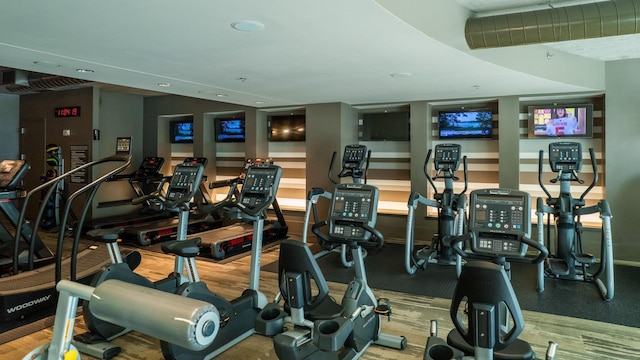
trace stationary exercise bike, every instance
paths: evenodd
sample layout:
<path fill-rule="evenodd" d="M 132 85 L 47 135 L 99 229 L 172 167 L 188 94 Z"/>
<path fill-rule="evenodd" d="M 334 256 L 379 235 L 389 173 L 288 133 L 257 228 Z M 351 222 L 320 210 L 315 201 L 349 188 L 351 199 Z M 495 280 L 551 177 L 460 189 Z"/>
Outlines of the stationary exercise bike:
<path fill-rule="evenodd" d="M 462 257 L 481 261 L 469 261 L 464 267 L 456 285 L 450 309 L 450 315 L 455 327 L 448 335 L 446 341 L 437 337 L 437 322 L 432 320 L 430 332 L 424 356 L 424 360 L 476 359 L 481 360 L 502 359 L 517 360 L 534 359 L 535 355 L 529 343 L 517 338 L 524 328 L 524 321 L 522 312 L 510 281 L 509 270 L 510 261 L 534 264 L 544 261 L 548 253 L 546 248 L 541 244 L 529 239 L 531 227 L 531 199 L 529 193 L 505 189 L 483 189 L 470 192 L 470 209 L 469 232 L 452 238 L 450 244 L 454 251 Z M 547 353 L 547 359 L 553 359 L 556 347 L 555 343 L 550 343 Z M 469 251 L 464 251 L 458 244 L 468 241 Z M 538 255 L 526 255 L 528 247 L 535 249 Z"/>
<path fill-rule="evenodd" d="M 256 316 L 267 304 L 266 296 L 259 291 L 259 284 L 263 229 L 268 209 L 274 201 L 282 174 L 282 170 L 279 166 L 271 164 L 262 164 L 249 167 L 237 202 L 230 205 L 240 210 L 243 214 L 244 219 L 253 219 L 253 237 L 251 251 L 251 258 L 249 287 L 237 299 L 227 300 L 209 290 L 205 283 L 196 279 L 179 287 L 177 293 L 185 297 L 205 301 L 215 306 L 220 314 L 220 329 L 212 344 L 200 350 L 195 351 L 166 341 L 161 342 L 162 353 L 166 359 L 211 359 L 253 334 Z M 173 249 L 178 256 L 193 260 L 199 250 L 199 238 L 189 240 L 168 242 L 177 246 Z"/>
<path fill-rule="evenodd" d="M 461 271 L 461 262 L 452 248 L 446 244 L 445 240 L 453 236 L 461 235 L 464 229 L 466 205 L 466 193 L 468 182 L 467 160 L 466 156 L 461 158 L 461 146 L 457 144 L 439 144 L 435 145 L 434 166 L 437 175 L 431 177 L 428 172 L 427 167 L 433 149 L 429 149 L 423 167 L 423 171 L 434 192 L 433 200 L 423 196 L 418 192 L 413 192 L 410 196 L 408 202 L 408 210 L 406 234 L 405 265 L 406 271 L 410 274 L 415 274 L 418 269 L 426 269 L 427 265 L 431 263 L 446 265 L 456 265 L 458 276 Z M 433 236 L 431 245 L 414 252 L 415 211 L 419 203 L 438 210 L 438 232 Z M 464 189 L 456 195 L 452 184 L 459 179 L 455 174 L 459 167 L 461 160 L 463 164 L 464 178 Z M 439 193 L 434 181 L 442 178 L 444 182 L 444 190 Z"/>
<path fill-rule="evenodd" d="M 377 210 L 378 188 L 363 184 L 338 184 L 333 191 L 329 219 L 313 225 L 312 230 L 328 247 L 335 243 L 346 245 L 351 252 L 354 260 L 355 277 L 348 285 L 340 305 L 330 296 L 328 286 L 312 253 L 304 242 L 284 239 L 281 243 L 279 261 L 279 289 L 284 300 L 284 307 L 275 302 L 268 305 L 256 318 L 256 332 L 274 337 L 274 348 L 279 359 L 355 359 L 361 356 L 370 345 L 375 344 L 402 350 L 407 346 L 406 337 L 380 333 L 382 317 L 391 315 L 391 304 L 385 299 L 377 300 L 367 283 L 361 246 L 372 246 L 371 238 L 376 237 L 375 248 L 381 248 L 384 242 L 382 234 L 375 228 Z M 289 330 L 283 332 L 284 324 L 289 324 Z M 321 230 L 328 226 L 328 235 Z"/>
<path fill-rule="evenodd" d="M 338 179 L 334 178 L 333 169 L 338 151 L 333 152 L 328 172 L 328 179 L 335 185 L 340 184 L 340 179 L 350 177 L 354 184 L 367 183 L 367 176 L 371 152 L 365 145 L 357 144 L 354 144 L 345 146 L 342 159 L 342 166 L 341 170 L 337 175 Z M 307 193 L 307 205 L 303 227 L 303 231 L 302 238 L 303 242 L 307 242 L 310 217 L 312 213 L 315 225 L 320 222 L 317 209 L 317 205 L 320 198 L 332 200 L 332 193 L 323 189 L 324 188 L 315 187 Z M 348 259 L 349 252 L 345 245 L 334 244 L 335 247 L 328 247 L 324 246 L 322 238 L 318 237 L 319 245 L 325 249 L 315 255 L 316 259 L 322 257 L 335 250 L 340 250 L 342 266 L 349 267 L 353 267 L 353 260 Z M 366 250 L 364 250 L 364 255 L 366 258 Z"/>
<path fill-rule="evenodd" d="M 108 280 L 119 280 L 127 283 L 172 293 L 176 292 L 180 285 L 197 281 L 198 277 L 193 259 L 189 258 L 187 253 L 176 252 L 177 246 L 169 243 L 163 243 L 162 248 L 165 252 L 175 254 L 174 269 L 167 277 L 154 282 L 134 272 L 127 262 L 123 262 L 118 245 L 118 240 L 123 228 L 107 228 L 87 231 L 86 237 L 93 240 L 103 242 L 107 245 L 112 263 L 103 270 L 95 275 L 90 285 L 96 287 Z M 182 240 L 186 239 L 190 201 L 197 191 L 204 172 L 204 166 L 197 163 L 184 163 L 176 166 L 167 188 L 163 194 L 157 191 L 135 199 L 133 203 L 141 203 L 148 201 L 152 206 L 178 212 L 179 220 L 177 239 Z M 110 346 L 106 343 L 130 330 L 123 327 L 103 320 L 92 311 L 92 302 L 83 301 L 83 317 L 89 332 L 77 335 L 75 345 L 82 352 L 102 358 L 119 352 L 119 348 Z M 187 274 L 183 271 L 186 266 Z"/>
<path fill-rule="evenodd" d="M 542 182 L 543 151 L 539 151 L 539 165 L 538 178 L 540 186 L 547 196 L 546 205 L 541 197 L 537 199 L 538 239 L 542 244 L 546 237 L 546 245 L 552 254 L 546 262 L 538 266 L 538 291 L 544 291 L 544 277 L 590 282 L 596 284 L 604 300 L 609 301 L 614 298 L 614 276 L 611 219 L 612 215 L 608 202 L 604 199 L 591 206 L 586 206 L 585 197 L 598 181 L 598 172 L 593 147 L 589 151 L 594 178 L 577 200 L 571 196 L 571 182 L 585 183 L 579 176 L 582 165 L 582 151 L 581 144 L 576 142 L 554 142 L 549 145 L 549 162 L 551 170 L 558 174 L 550 183 L 560 183 L 559 196 L 553 198 Z M 583 226 L 580 219 L 582 215 L 596 213 L 602 218 L 600 263 L 594 255 L 583 252 L 582 239 Z M 551 215 L 554 219 L 556 228 L 553 245 L 551 239 Z M 547 230 L 545 235 L 544 226 L 544 218 L 547 214 Z"/>

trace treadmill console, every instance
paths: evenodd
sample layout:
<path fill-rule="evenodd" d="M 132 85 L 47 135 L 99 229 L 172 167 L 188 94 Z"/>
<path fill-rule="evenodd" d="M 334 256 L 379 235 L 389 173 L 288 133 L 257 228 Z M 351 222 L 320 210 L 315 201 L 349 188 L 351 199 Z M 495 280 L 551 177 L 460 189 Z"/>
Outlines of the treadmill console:
<path fill-rule="evenodd" d="M 356 144 L 345 146 L 343 157 L 342 165 L 343 169 L 350 169 L 354 170 L 356 169 L 360 169 L 364 166 L 364 162 L 366 158 L 367 151 L 367 147 L 364 145 Z"/>
<path fill-rule="evenodd" d="M 461 156 L 461 145 L 457 144 L 452 144 L 437 144 L 435 147 L 434 164 L 435 170 L 455 171 L 459 168 Z"/>
<path fill-rule="evenodd" d="M 134 177 L 146 178 L 147 177 L 154 177 L 159 175 L 159 172 L 162 167 L 164 163 L 164 158 L 160 157 L 145 157 L 142 163 L 139 167 L 134 174 Z"/>
<path fill-rule="evenodd" d="M 239 198 L 238 202 L 245 207 L 254 210 L 258 211 L 266 210 L 272 204 L 275 199 L 280 181 L 282 170 L 279 166 L 266 163 L 250 166 L 247 170 L 246 175 Z"/>
<path fill-rule="evenodd" d="M 492 255 L 515 256 L 524 257 L 528 246 L 520 241 L 520 237 L 529 237 L 531 230 L 531 196 L 525 192 L 507 189 L 482 189 L 472 191 L 470 195 L 470 212 L 469 231 L 472 235 L 471 240 L 471 249 L 474 253 Z"/>
<path fill-rule="evenodd" d="M 582 164 L 582 153 L 581 144 L 576 142 L 555 142 L 549 144 L 549 163 L 553 172 L 569 172 L 573 171 L 580 172 Z"/>
<path fill-rule="evenodd" d="M 204 166 L 199 163 L 184 163 L 176 166 L 168 187 L 166 193 L 167 200 L 174 201 L 190 201 L 195 196 L 202 178 L 204 170 Z"/>
<path fill-rule="evenodd" d="M 23 178 L 26 174 L 30 167 L 24 160 L 3 160 L 0 164 L 0 188 L 4 191 L 9 191 L 14 190 L 20 185 Z"/>
<path fill-rule="evenodd" d="M 366 241 L 370 238 L 371 234 L 362 227 L 363 223 L 374 228 L 376 221 L 377 207 L 379 191 L 376 187 L 364 184 L 339 184 L 335 186 L 332 198 L 329 221 L 329 237 L 340 238 L 359 241 Z"/>

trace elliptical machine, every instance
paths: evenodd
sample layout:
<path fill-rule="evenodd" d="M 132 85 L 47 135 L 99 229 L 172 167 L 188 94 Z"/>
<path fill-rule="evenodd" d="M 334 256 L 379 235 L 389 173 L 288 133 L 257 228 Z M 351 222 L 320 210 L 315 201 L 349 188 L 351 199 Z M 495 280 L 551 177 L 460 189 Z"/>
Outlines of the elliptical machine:
<path fill-rule="evenodd" d="M 261 334 L 274 337 L 275 351 L 279 359 L 358 359 L 372 343 L 401 350 L 406 348 L 406 337 L 381 334 L 381 316 L 391 316 L 391 304 L 385 299 L 376 300 L 367 282 L 362 251 L 362 246 L 372 246 L 371 238 L 376 237 L 375 248 L 381 248 L 384 243 L 382 234 L 375 228 L 378 196 L 378 188 L 363 184 L 340 184 L 335 186 L 328 220 L 313 225 L 312 230 L 329 248 L 333 244 L 344 244 L 350 250 L 354 260 L 355 278 L 349 283 L 340 305 L 330 296 L 328 286 L 314 256 L 304 242 L 293 240 L 282 240 L 279 259 L 279 289 L 285 302 L 283 308 L 276 302 L 270 304 L 256 317 L 256 331 Z M 283 332 L 284 324 L 291 324 L 291 329 Z M 328 235 L 320 230 L 328 226 Z"/>
<path fill-rule="evenodd" d="M 506 189 L 483 189 L 470 192 L 470 209 L 469 232 L 452 238 L 450 244 L 456 253 L 462 257 L 482 261 L 469 261 L 464 267 L 456 285 L 450 309 L 450 315 L 455 327 L 448 335 L 446 342 L 437 337 L 437 322 L 432 319 L 430 332 L 424 356 L 425 360 L 473 359 L 481 360 L 502 359 L 534 359 L 535 355 L 529 343 L 517 338 L 524 328 L 523 315 L 509 277 L 509 262 L 518 262 L 534 264 L 542 262 L 548 254 L 547 249 L 541 244 L 530 239 L 531 223 L 531 198 L 528 193 Z M 546 359 L 555 358 L 556 344 L 550 342 Z M 471 251 L 463 251 L 459 244 L 467 241 Z M 529 246 L 538 251 L 536 256 L 526 255 Z"/>
<path fill-rule="evenodd" d="M 428 264 L 433 263 L 444 265 L 456 265 L 457 274 L 459 277 L 461 270 L 461 262 L 452 248 L 445 243 L 448 238 L 462 234 L 465 226 L 466 194 L 468 183 L 467 156 L 461 157 L 461 146 L 457 144 L 439 144 L 435 145 L 434 166 L 436 174 L 433 178 L 428 174 L 427 166 L 433 150 L 429 149 L 423 167 L 423 171 L 434 192 L 434 199 L 429 199 L 416 192 L 411 193 L 408 202 L 408 211 L 406 233 L 405 264 L 406 271 L 410 274 L 415 274 L 418 269 L 425 270 Z M 419 204 L 438 209 L 438 232 L 433 236 L 431 245 L 414 252 L 415 211 Z M 463 164 L 464 178 L 464 188 L 460 193 L 456 194 L 453 187 L 453 182 L 460 179 L 454 174 L 459 168 L 461 159 Z M 438 179 L 444 179 L 444 190 L 439 193 L 434 181 Z"/>
<path fill-rule="evenodd" d="M 351 177 L 354 184 L 367 183 L 367 177 L 371 153 L 365 145 L 357 144 L 353 144 L 345 146 L 342 159 L 342 166 L 341 171 L 337 174 L 338 180 L 333 177 L 333 168 L 337 154 L 337 150 L 333 152 L 331 161 L 328 172 L 328 179 L 335 185 L 340 184 L 340 179 L 344 178 Z M 332 193 L 318 187 L 314 187 L 308 192 L 307 199 L 307 205 L 303 227 L 302 241 L 306 243 L 308 239 L 308 231 L 311 214 L 313 214 L 314 224 L 320 223 L 317 210 L 317 204 L 320 198 L 332 200 Z M 337 247 L 340 247 L 341 261 L 344 267 L 352 267 L 354 263 L 353 260 L 348 259 L 349 252 L 345 245 L 333 244 Z M 323 243 L 323 239 L 318 237 L 319 245 L 325 249 L 315 255 L 316 259 L 320 258 L 337 249 L 333 247 L 327 248 Z M 364 250 L 364 255 L 366 258 L 366 250 Z"/>
<path fill-rule="evenodd" d="M 542 244 L 546 237 L 546 245 L 552 255 L 545 263 L 538 266 L 538 291 L 544 291 L 544 277 L 590 282 L 596 284 L 604 300 L 609 301 L 614 298 L 614 276 L 611 219 L 612 215 L 608 202 L 603 199 L 593 206 L 586 206 L 585 197 L 598 181 L 598 171 L 593 147 L 589 149 L 593 174 L 593 180 L 577 200 L 571 196 L 571 182 L 585 183 L 579 176 L 582 165 L 582 151 L 581 144 L 576 142 L 555 142 L 549 144 L 549 166 L 557 175 L 550 183 L 560 183 L 559 196 L 554 198 L 544 185 L 542 179 L 544 150 L 539 151 L 538 182 L 547 196 L 545 205 L 542 198 L 537 198 L 538 238 Z M 582 236 L 583 226 L 580 219 L 582 215 L 598 213 L 602 221 L 600 263 L 595 256 L 584 252 L 582 246 Z M 553 246 L 551 239 L 551 215 L 555 221 L 556 230 Z M 547 230 L 545 235 L 544 226 L 544 218 L 547 214 Z M 589 270 L 596 264 L 598 269 L 594 272 Z"/>

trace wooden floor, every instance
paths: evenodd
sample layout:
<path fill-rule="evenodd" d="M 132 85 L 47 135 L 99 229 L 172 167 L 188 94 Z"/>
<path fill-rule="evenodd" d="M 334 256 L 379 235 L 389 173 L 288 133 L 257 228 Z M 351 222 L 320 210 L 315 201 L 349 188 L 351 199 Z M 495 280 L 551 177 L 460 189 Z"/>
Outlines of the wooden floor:
<path fill-rule="evenodd" d="M 525 311 L 525 329 L 520 338 L 531 343 L 539 358 L 543 358 L 549 339 L 559 343 L 557 359 L 571 360 L 594 359 L 640 359 L 640 328 L 628 327 Z M 375 297 L 388 297 L 392 302 L 393 314 L 390 322 L 383 321 L 383 332 L 405 336 L 408 340 L 408 347 L 403 351 L 382 348 L 374 346 L 370 347 L 362 358 L 370 360 L 389 359 L 422 359 L 431 319 L 438 319 L 440 335 L 445 336 L 452 326 L 448 313 L 450 300 L 417 296 L 374 289 Z M 206 281 L 210 289 L 229 299 L 238 296 L 248 284 L 249 260 L 248 256 L 223 265 L 207 261 L 198 262 L 201 277 Z M 117 359 L 163 359 L 157 340 L 138 333 L 130 333 L 114 341 L 124 349 Z M 275 359 L 271 338 L 254 335 L 220 355 L 218 359 Z M 51 328 L 19 339 L 0 346 L 0 359 L 20 359 L 35 347 L 48 341 L 51 336 Z M 170 272 L 173 265 L 172 257 L 142 250 L 143 260 L 138 272 L 152 279 L 160 279 Z M 270 300 L 274 297 L 277 286 L 276 273 L 262 272 L 260 288 Z M 277 246 L 265 250 L 261 263 L 267 264 L 277 260 L 278 250 Z M 345 284 L 330 283 L 331 293 L 339 299 L 345 288 Z M 85 331 L 80 317 L 76 323 L 76 333 Z M 82 359 L 94 359 L 84 355 Z"/>

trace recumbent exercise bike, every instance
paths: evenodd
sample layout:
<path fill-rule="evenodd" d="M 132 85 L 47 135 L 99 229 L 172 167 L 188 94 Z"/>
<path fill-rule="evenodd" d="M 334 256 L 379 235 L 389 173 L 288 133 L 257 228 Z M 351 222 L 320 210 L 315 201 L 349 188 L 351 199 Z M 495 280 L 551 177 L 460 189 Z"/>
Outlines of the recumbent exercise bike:
<path fill-rule="evenodd" d="M 424 356 L 424 360 L 474 359 L 481 360 L 501 359 L 516 360 L 534 360 L 535 355 L 529 343 L 517 338 L 524 328 L 524 318 L 510 280 L 510 262 L 518 262 L 534 264 L 544 261 L 548 253 L 545 247 L 529 238 L 531 229 L 531 198 L 528 193 L 509 189 L 483 189 L 470 192 L 469 231 L 463 235 L 452 238 L 450 244 L 459 255 L 470 260 L 464 267 L 456 285 L 450 309 L 450 315 L 455 328 L 449 332 L 446 342 L 437 337 L 437 322 L 432 320 L 430 332 Z M 547 352 L 547 359 L 554 359 L 557 344 L 550 343 Z M 468 242 L 469 250 L 464 252 L 458 244 Z M 534 248 L 538 253 L 534 256 L 526 254 L 529 247 Z"/>
<path fill-rule="evenodd" d="M 357 359 L 372 343 L 401 350 L 406 348 L 407 341 L 405 337 L 380 333 L 382 316 L 390 316 L 391 308 L 387 299 L 377 300 L 367 283 L 361 246 L 371 245 L 380 249 L 384 242 L 382 234 L 374 228 L 376 221 L 378 188 L 364 184 L 341 184 L 335 186 L 328 220 L 315 224 L 311 229 L 328 247 L 332 244 L 344 244 L 351 252 L 354 262 L 355 277 L 348 285 L 340 305 L 330 296 L 328 286 L 314 256 L 303 241 L 282 240 L 280 250 L 278 275 L 280 292 L 284 301 L 283 308 L 276 302 L 269 304 L 256 319 L 256 332 L 273 337 L 275 351 L 279 359 Z M 321 231 L 328 226 L 328 235 Z M 288 330 L 283 332 L 285 324 L 289 324 Z M 375 244 L 371 241 L 375 237 Z"/>

